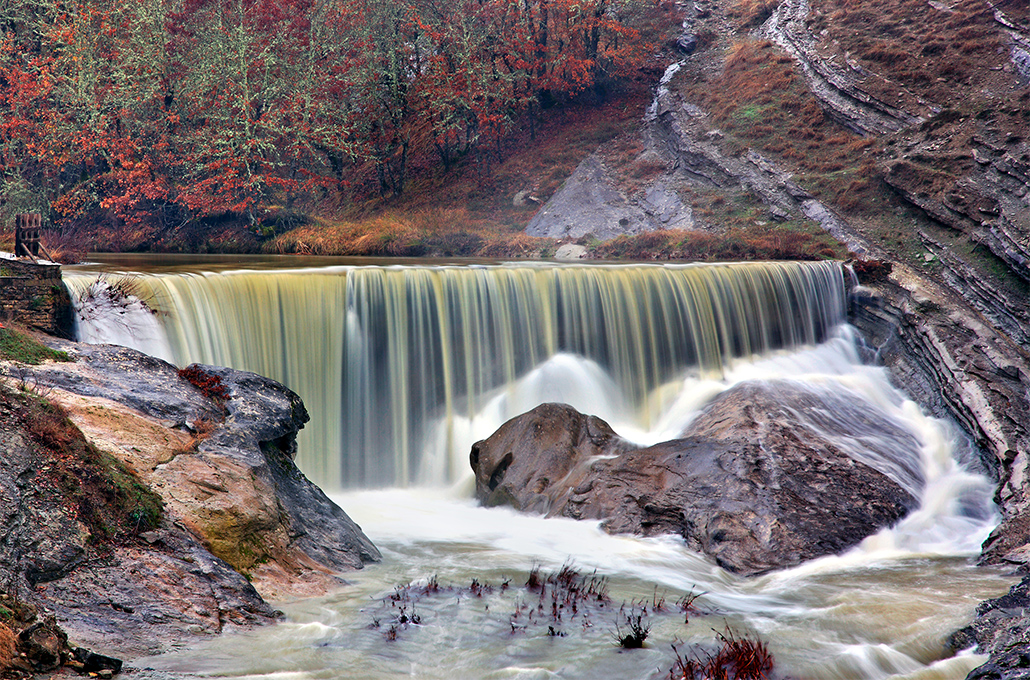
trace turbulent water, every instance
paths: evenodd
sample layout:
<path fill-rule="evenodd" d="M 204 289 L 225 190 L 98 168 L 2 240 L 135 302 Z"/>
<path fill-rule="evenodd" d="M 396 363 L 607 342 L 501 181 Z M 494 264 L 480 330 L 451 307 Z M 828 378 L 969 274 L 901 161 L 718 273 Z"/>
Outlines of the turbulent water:
<path fill-rule="evenodd" d="M 445 266 L 335 267 L 288 270 L 172 273 L 118 280 L 68 276 L 80 310 L 79 337 L 86 341 L 129 344 L 180 364 L 198 362 L 244 368 L 279 380 L 299 393 L 312 413 L 312 424 L 301 434 L 299 464 L 315 482 L 333 488 L 447 483 L 465 474 L 467 450 L 475 438 L 489 435 L 502 422 L 546 400 L 564 401 L 605 418 L 637 411 L 646 425 L 662 408 L 660 386 L 687 367 L 701 375 L 718 375 L 731 359 L 819 341 L 843 316 L 843 281 L 838 263 L 768 264 L 681 266 Z M 148 302 L 158 314 L 147 314 L 135 300 Z"/>
<path fill-rule="evenodd" d="M 975 452 L 954 427 L 927 416 L 888 383 L 884 370 L 861 363 L 855 337 L 844 321 L 844 294 L 839 265 L 828 264 L 703 267 L 357 267 L 281 272 L 144 274 L 130 290 L 160 309 L 154 316 L 132 301 L 98 291 L 91 273 L 71 282 L 82 302 L 84 339 L 114 338 L 175 360 L 223 363 L 265 372 L 299 391 L 312 411 L 317 440 L 334 454 L 301 458 L 302 469 L 346 486 L 383 487 L 335 491 L 335 497 L 384 553 L 383 563 L 347 576 L 352 585 L 327 598 L 278 604 L 289 615 L 287 624 L 221 639 L 188 651 L 138 661 L 153 668 L 238 677 L 315 678 L 662 678 L 675 660 L 674 642 L 682 654 L 714 654 L 718 634 L 760 635 L 777 661 L 778 674 L 801 678 L 962 678 L 978 660 L 945 650 L 947 635 L 968 622 L 978 601 L 1005 592 L 1008 581 L 997 571 L 973 567 L 980 544 L 996 521 L 989 482 L 974 469 Z M 506 419 L 543 401 L 561 400 L 607 419 L 620 434 L 645 444 L 675 436 L 713 396 L 743 380 L 790 379 L 866 404 L 913 433 L 921 441 L 920 510 L 848 553 L 755 579 L 738 579 L 684 548 L 676 538 L 608 537 L 593 523 L 523 516 L 504 509 L 480 509 L 472 500 L 467 448 Z M 534 565 L 555 572 L 564 564 L 610 579 L 608 607 L 528 625 L 514 615 L 537 595 L 522 587 Z M 636 612 L 665 598 L 667 606 L 645 617 L 651 628 L 645 649 L 623 651 L 613 643 L 621 604 Z M 441 591 L 401 602 L 420 623 L 402 623 L 392 593 L 409 582 L 403 597 L 438 582 Z M 672 603 L 689 592 L 701 594 L 687 620 Z M 470 590 L 473 579 L 494 591 Z"/>

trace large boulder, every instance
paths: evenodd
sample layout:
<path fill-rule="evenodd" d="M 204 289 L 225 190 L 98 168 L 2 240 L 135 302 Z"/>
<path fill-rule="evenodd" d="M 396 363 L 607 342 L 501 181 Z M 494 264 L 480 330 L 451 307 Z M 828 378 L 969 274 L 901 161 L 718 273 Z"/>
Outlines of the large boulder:
<path fill-rule="evenodd" d="M 192 366 L 186 371 L 128 348 L 76 344 L 47 338 L 47 342 L 68 352 L 75 361 L 29 366 L 0 361 L 0 390 L 22 387 L 66 414 L 76 428 L 62 430 L 63 446 L 78 436 L 77 450 L 95 450 L 94 459 L 115 461 L 165 506 L 160 527 L 144 527 L 115 542 L 98 557 L 96 522 L 83 524 L 82 502 L 75 513 L 60 495 L 37 494 L 38 480 L 50 474 L 31 425 L 19 425 L 0 410 L 0 516 L 7 531 L 0 533 L 0 582 L 24 588 L 40 605 L 55 613 L 62 626 L 78 641 L 117 654 L 157 651 L 193 633 L 218 633 L 226 628 L 273 621 L 277 614 L 263 599 L 323 593 L 344 583 L 340 574 L 381 558 L 361 529 L 294 466 L 297 433 L 309 418 L 300 397 L 280 384 L 255 374 L 212 366 Z"/>
<path fill-rule="evenodd" d="M 469 458 L 476 477 L 476 496 L 486 505 L 503 504 L 544 515 L 600 520 L 608 532 L 647 535 L 679 533 L 691 548 L 707 554 L 728 571 L 752 576 L 848 549 L 879 529 L 894 524 L 918 504 L 920 443 L 913 435 L 855 395 L 836 395 L 785 381 L 773 383 L 743 383 L 720 396 L 697 417 L 681 438 L 641 449 L 619 438 L 604 421 L 559 404 L 545 404 L 504 424 L 493 436 L 474 445 Z"/>

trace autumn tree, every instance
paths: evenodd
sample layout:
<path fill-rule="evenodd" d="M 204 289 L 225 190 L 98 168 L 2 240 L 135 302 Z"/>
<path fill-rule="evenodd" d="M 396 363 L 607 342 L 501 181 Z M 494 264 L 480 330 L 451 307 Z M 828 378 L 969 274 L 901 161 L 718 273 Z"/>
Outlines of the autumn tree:
<path fill-rule="evenodd" d="M 468 151 L 496 148 L 515 127 L 556 97 L 573 97 L 607 79 L 623 77 L 643 61 L 647 50 L 625 20 L 628 0 L 132 0 L 8 0 L 0 5 L 0 210 L 38 210 L 61 222 L 104 213 L 123 225 L 160 231 L 224 213 L 256 222 L 267 207 L 315 197 L 342 185 L 351 170 L 369 166 L 383 195 L 399 195 L 406 189 L 411 156 L 436 153 L 445 168 Z"/>

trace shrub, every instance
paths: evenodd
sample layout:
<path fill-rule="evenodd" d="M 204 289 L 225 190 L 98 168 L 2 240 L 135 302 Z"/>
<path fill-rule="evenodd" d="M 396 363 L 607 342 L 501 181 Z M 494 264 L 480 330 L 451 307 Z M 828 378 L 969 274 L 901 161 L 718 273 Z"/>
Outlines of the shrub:
<path fill-rule="evenodd" d="M 195 363 L 178 371 L 178 376 L 191 384 L 202 392 L 205 397 L 224 407 L 224 403 L 231 398 L 227 388 L 223 385 L 220 377 L 206 372 Z"/>

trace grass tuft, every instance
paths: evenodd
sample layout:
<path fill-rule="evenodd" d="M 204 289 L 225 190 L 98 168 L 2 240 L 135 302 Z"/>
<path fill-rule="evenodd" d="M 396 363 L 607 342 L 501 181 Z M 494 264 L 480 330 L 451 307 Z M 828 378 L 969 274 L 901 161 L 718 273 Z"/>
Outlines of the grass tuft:
<path fill-rule="evenodd" d="M 64 362 L 73 361 L 73 357 L 66 352 L 54 350 L 36 340 L 29 335 L 4 325 L 0 324 L 0 360 L 11 361 L 24 364 L 38 365 L 46 361 L 57 361 Z"/>

